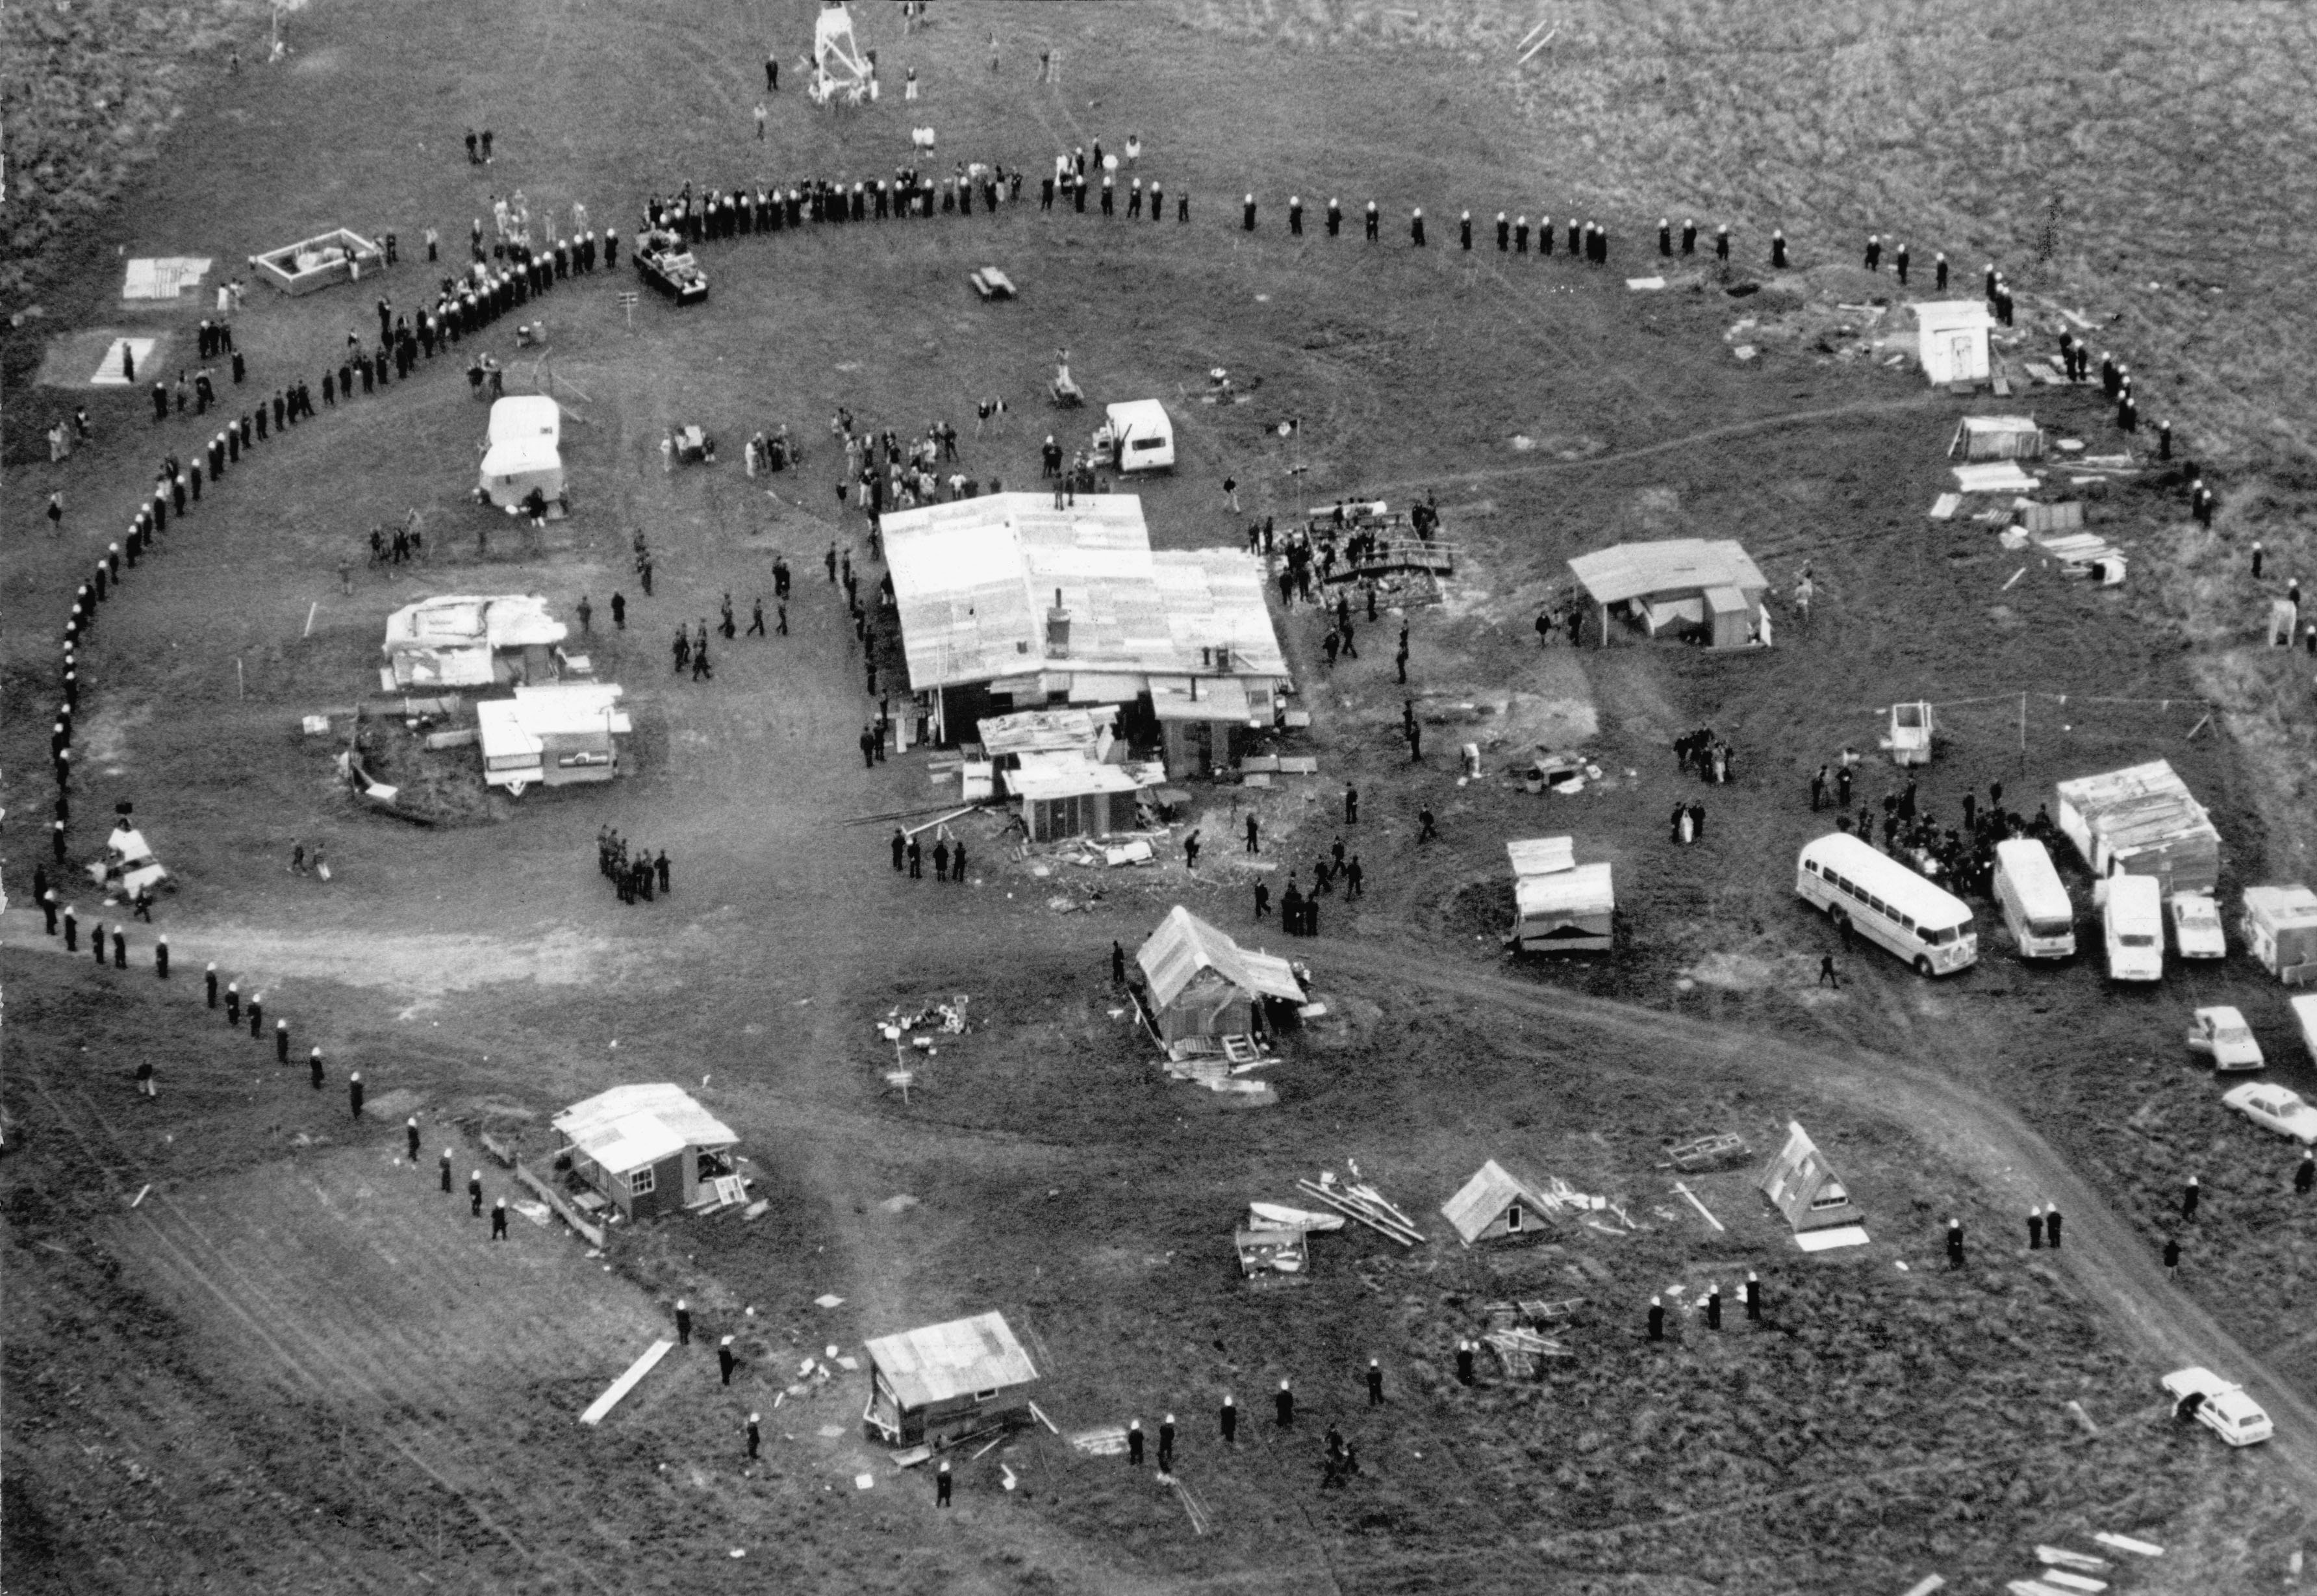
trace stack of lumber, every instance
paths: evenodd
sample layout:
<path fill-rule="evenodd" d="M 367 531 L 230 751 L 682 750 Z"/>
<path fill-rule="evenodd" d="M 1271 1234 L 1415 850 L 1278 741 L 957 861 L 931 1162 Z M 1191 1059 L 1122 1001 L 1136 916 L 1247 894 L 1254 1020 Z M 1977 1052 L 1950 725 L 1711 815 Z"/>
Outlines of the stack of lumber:
<path fill-rule="evenodd" d="M 1427 1238 L 1416 1229 L 1409 1216 L 1382 1196 L 1373 1186 L 1363 1182 L 1347 1185 L 1338 1181 L 1332 1171 L 1326 1171 L 1318 1182 L 1299 1179 L 1296 1185 L 1301 1191 L 1405 1247 L 1424 1242 Z"/>

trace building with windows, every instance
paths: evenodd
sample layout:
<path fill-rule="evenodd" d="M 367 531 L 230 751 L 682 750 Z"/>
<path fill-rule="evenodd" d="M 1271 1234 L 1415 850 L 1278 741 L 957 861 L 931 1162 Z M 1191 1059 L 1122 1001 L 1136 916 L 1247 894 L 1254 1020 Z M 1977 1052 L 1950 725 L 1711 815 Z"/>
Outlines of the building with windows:
<path fill-rule="evenodd" d="M 718 1201 L 713 1182 L 734 1173 L 730 1155 L 739 1138 L 683 1089 L 670 1083 L 618 1086 L 565 1109 L 550 1122 L 560 1138 L 555 1162 L 629 1219 L 642 1218 Z"/>

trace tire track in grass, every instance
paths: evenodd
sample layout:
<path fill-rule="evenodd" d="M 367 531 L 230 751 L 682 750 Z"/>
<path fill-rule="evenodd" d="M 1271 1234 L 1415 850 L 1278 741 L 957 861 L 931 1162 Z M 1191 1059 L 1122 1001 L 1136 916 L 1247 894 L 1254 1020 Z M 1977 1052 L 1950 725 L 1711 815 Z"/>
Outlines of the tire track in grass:
<path fill-rule="evenodd" d="M 211 1296 L 281 1367 L 325 1400 L 339 1390 L 353 1389 L 368 1398 L 383 1415 L 389 1410 L 386 1396 L 323 1344 L 296 1327 L 296 1322 L 251 1276 L 227 1258 L 210 1235 L 166 1192 L 157 1192 L 151 1206 L 132 1210 L 136 1218 L 162 1251 L 163 1267 L 174 1266 L 181 1281 Z M 373 1432 L 414 1467 L 459 1502 L 487 1529 L 505 1542 L 535 1570 L 543 1566 L 539 1554 L 494 1517 L 470 1492 L 426 1460 L 408 1441 L 380 1426 Z M 44 1080 L 32 1076 L 37 1091 L 95 1162 L 103 1167 L 80 1123 L 62 1115 Z M 181 1226 L 186 1239 L 205 1249 L 219 1263 L 213 1275 L 156 1215 L 164 1210 Z M 121 1137 L 93 1103 L 81 1094 L 88 1117 L 119 1150 L 126 1152 Z M 246 1300 L 304 1343 L 303 1357 L 249 1311 Z M 606 1590 L 584 1565 L 569 1559 L 570 1574 L 595 1590 Z M 344 1571 L 371 1589 L 376 1587 L 359 1569 L 348 1565 Z M 336 1386 L 316 1371 L 315 1364 L 339 1379 Z M 107 1169 L 107 1184 L 117 1194 L 119 1188 Z M 218 1275 L 226 1276 L 234 1291 L 219 1281 Z"/>

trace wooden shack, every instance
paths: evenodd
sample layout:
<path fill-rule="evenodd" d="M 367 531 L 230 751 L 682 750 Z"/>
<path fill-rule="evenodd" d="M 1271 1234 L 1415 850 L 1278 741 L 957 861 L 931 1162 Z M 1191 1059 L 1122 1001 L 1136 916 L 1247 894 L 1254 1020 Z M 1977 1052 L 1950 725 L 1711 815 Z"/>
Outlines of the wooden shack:
<path fill-rule="evenodd" d="M 865 1435 L 890 1446 L 940 1445 L 962 1436 L 1030 1421 L 1028 1389 L 1040 1378 L 1036 1367 L 1001 1314 L 992 1312 L 867 1340 L 864 1347 L 872 1388 L 863 1416 Z"/>
<path fill-rule="evenodd" d="M 2220 837 L 2206 811 L 2164 759 L 2057 784 L 2055 819 L 2096 876 L 2122 873 L 2156 876 L 2167 895 L 2178 892 L 2213 892 L 2217 889 Z"/>
<path fill-rule="evenodd" d="M 1267 1001 L 1299 1007 L 1306 1000 L 1303 987 L 1286 959 L 1239 946 L 1231 937 L 1178 906 L 1172 909 L 1137 953 L 1136 962 L 1144 978 L 1142 998 L 1153 1028 L 1162 1042 L 1169 1044 L 1186 1038 L 1262 1035 L 1272 1028 L 1265 1010 Z"/>
<path fill-rule="evenodd" d="M 1491 1159 L 1440 1209 L 1467 1248 L 1482 1242 L 1517 1242 L 1530 1238 L 1543 1229 L 1542 1219 L 1554 1206 Z"/>
<path fill-rule="evenodd" d="M 557 1167 L 568 1169 L 629 1219 L 677 1212 L 712 1197 L 713 1181 L 734 1173 L 729 1155 L 739 1138 L 680 1088 L 669 1083 L 620 1085 L 555 1115 L 551 1124 L 562 1140 L 557 1151 Z"/>
<path fill-rule="evenodd" d="M 1788 1138 L 1758 1181 L 1758 1188 L 1779 1209 L 1795 1233 L 1860 1224 L 1864 1216 L 1828 1161 L 1798 1122 L 1790 1122 Z"/>
<path fill-rule="evenodd" d="M 1517 950 L 1557 953 L 1611 951 L 1614 944 L 1615 896 L 1612 866 L 1607 862 L 1578 865 L 1573 859 L 1573 840 L 1566 837 L 1507 841 L 1507 849 L 1514 877 L 1516 916 L 1510 939 Z"/>

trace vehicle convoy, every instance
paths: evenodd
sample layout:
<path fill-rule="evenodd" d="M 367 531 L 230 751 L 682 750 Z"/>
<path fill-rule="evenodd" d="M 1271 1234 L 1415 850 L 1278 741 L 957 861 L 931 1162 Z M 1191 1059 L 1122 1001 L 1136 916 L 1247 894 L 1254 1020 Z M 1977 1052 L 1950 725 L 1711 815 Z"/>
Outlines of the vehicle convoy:
<path fill-rule="evenodd" d="M 1932 976 L 1961 971 L 1977 961 L 1978 943 L 1969 906 L 1922 875 L 1846 832 L 1819 838 L 1804 847 L 1797 861 L 1796 894 L 1825 912 L 1838 926 L 1852 929 L 1908 963 L 1919 974 Z"/>
<path fill-rule="evenodd" d="M 2175 1416 L 2191 1418 L 2214 1430 L 2231 1447 L 2245 1447 L 2272 1439 L 2274 1424 L 2264 1410 L 2239 1385 L 2202 1367 L 2189 1367 L 2163 1376 L 2160 1384 L 2175 1401 Z"/>
<path fill-rule="evenodd" d="M 2066 958 L 2075 955 L 2074 906 L 2043 842 L 2033 838 L 2012 838 L 1997 844 L 1994 896 L 2022 958 Z"/>
<path fill-rule="evenodd" d="M 2257 1040 L 2238 1009 L 2226 1005 L 2196 1009 L 2187 1040 L 2189 1050 L 2210 1057 L 2216 1070 L 2227 1071 L 2260 1070 L 2266 1063 Z"/>
<path fill-rule="evenodd" d="M 704 301 L 709 292 L 708 278 L 677 235 L 666 229 L 649 229 L 640 234 L 632 256 L 638 272 L 644 281 L 681 305 Z"/>
<path fill-rule="evenodd" d="M 2161 884 L 2153 877 L 2116 873 L 2102 882 L 2104 934 L 2109 980 L 2119 982 L 2151 982 L 2161 980 L 2164 938 Z"/>

